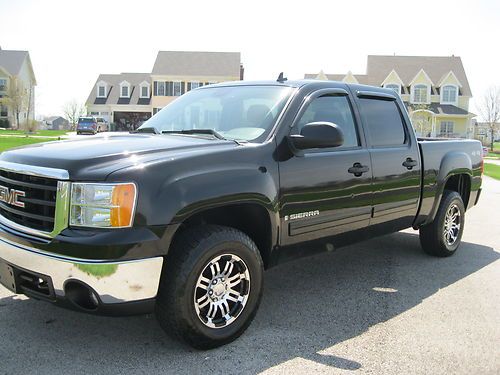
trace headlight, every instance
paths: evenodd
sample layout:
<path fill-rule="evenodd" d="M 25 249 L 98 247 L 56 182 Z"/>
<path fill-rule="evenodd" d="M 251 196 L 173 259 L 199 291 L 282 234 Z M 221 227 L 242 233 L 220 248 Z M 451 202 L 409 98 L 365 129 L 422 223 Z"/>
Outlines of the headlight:
<path fill-rule="evenodd" d="M 114 228 L 127 227 L 132 225 L 137 192 L 135 184 L 131 183 L 105 184 L 91 183 L 73 183 L 71 193 L 70 221 L 70 225 L 74 226 Z"/>

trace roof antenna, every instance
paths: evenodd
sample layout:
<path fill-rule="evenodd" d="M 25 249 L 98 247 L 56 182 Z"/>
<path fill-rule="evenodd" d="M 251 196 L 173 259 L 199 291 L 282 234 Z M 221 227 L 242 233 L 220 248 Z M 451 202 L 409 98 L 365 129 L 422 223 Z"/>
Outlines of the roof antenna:
<path fill-rule="evenodd" d="M 288 79 L 284 77 L 284 73 L 282 71 L 279 75 L 278 80 L 277 78 L 277 82 L 283 83 L 284 82 L 288 80 Z"/>

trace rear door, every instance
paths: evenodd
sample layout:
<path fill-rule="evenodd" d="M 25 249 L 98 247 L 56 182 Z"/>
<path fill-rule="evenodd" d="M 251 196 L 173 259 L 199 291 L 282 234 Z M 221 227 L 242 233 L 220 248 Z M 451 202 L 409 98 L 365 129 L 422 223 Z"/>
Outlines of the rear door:
<path fill-rule="evenodd" d="M 376 232 L 378 225 L 385 225 L 379 228 L 383 231 L 394 231 L 411 226 L 417 212 L 420 195 L 421 167 L 420 156 L 417 142 L 412 128 L 400 102 L 393 96 L 385 93 L 357 91 L 357 104 L 367 139 L 368 149 L 371 157 L 373 176 L 373 211 L 370 223 Z"/>
<path fill-rule="evenodd" d="M 337 147 L 305 150 L 292 156 L 287 160 L 279 161 L 282 208 L 280 212 L 282 228 L 281 244 L 287 245 L 323 237 L 328 237 L 363 228 L 368 228 L 371 211 L 371 193 L 372 174 L 370 158 L 359 123 L 352 106 L 352 99 L 344 89 L 323 89 L 315 92 L 308 97 L 291 126 L 290 134 L 300 134 L 301 128 L 308 123 L 322 121 L 336 123 L 344 132 L 344 145 Z"/>

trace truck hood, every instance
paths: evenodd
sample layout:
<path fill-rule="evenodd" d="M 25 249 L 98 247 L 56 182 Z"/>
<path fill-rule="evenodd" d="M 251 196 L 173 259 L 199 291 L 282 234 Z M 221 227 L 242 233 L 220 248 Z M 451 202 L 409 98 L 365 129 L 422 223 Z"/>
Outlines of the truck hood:
<path fill-rule="evenodd" d="M 125 134 L 92 137 L 81 139 L 43 143 L 16 148 L 0 154 L 0 160 L 16 163 L 68 170 L 71 180 L 84 180 L 103 181 L 112 172 L 135 165 L 145 165 L 159 159 L 182 157 L 220 151 L 223 149 L 239 147 L 235 142 L 201 137 L 173 135 Z"/>

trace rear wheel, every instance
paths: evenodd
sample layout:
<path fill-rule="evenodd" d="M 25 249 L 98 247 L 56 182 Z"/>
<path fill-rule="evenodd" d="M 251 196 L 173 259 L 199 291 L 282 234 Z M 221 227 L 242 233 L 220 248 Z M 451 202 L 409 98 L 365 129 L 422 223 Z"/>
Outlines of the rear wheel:
<path fill-rule="evenodd" d="M 442 198 L 438 211 L 433 222 L 420 228 L 420 240 L 423 250 L 430 255 L 441 257 L 445 257 L 453 255 L 459 246 L 463 232 L 465 216 L 465 208 L 461 197 L 456 191 L 445 191 Z"/>
<path fill-rule="evenodd" d="M 205 225 L 186 230 L 175 242 L 165 262 L 156 305 L 156 315 L 160 324 L 165 331 L 185 341 L 192 346 L 201 349 L 213 348 L 230 342 L 240 336 L 250 324 L 256 313 L 261 298 L 263 281 L 263 263 L 256 245 L 247 235 L 233 228 L 211 225 Z"/>

